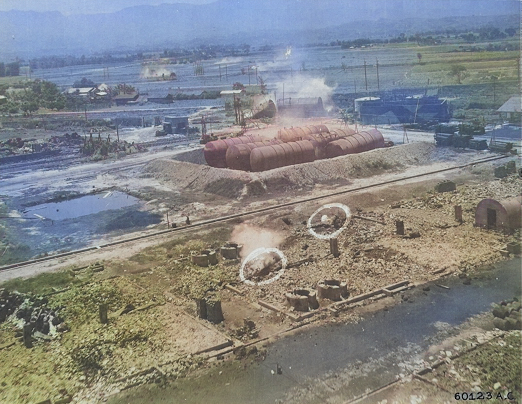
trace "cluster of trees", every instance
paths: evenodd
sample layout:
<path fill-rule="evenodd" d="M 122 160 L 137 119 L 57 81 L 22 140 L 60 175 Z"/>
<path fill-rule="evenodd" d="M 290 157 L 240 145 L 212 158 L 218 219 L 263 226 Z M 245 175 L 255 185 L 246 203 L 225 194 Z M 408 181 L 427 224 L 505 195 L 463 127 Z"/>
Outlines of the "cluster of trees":
<path fill-rule="evenodd" d="M 23 82 L 16 91 L 8 91 L 9 86 L 5 85 L 0 86 L 0 94 L 6 96 L 8 100 L 0 105 L 0 112 L 4 113 L 13 114 L 19 113 L 20 111 L 29 116 L 40 108 L 45 108 L 53 110 L 63 110 L 66 106 L 66 99 L 55 84 L 47 81 L 37 79 L 32 81 Z"/>
<path fill-rule="evenodd" d="M 106 64 L 120 62 L 132 62 L 140 57 L 136 54 L 121 56 L 114 56 L 110 54 L 106 54 L 102 55 L 87 56 L 83 55 L 81 57 L 71 56 L 52 56 L 29 59 L 29 65 L 32 70 L 40 69 L 57 68 L 70 66 L 98 64 Z"/>
<path fill-rule="evenodd" d="M 440 39 L 431 35 L 425 36 L 418 34 L 408 36 L 404 33 L 402 33 L 398 36 L 393 38 L 385 39 L 377 39 L 361 38 L 349 41 L 340 41 L 338 40 L 330 43 L 333 46 L 341 46 L 341 48 L 346 49 L 353 47 L 356 48 L 364 46 L 369 46 L 373 44 L 401 43 L 409 42 L 413 42 L 419 45 L 434 45 L 442 43 Z"/>
<path fill-rule="evenodd" d="M 179 101 L 177 100 L 185 100 L 208 99 L 216 99 L 220 97 L 220 91 L 204 91 L 198 95 L 196 94 L 190 94 L 178 93 L 174 95 L 169 93 L 166 97 L 167 99 Z"/>
<path fill-rule="evenodd" d="M 462 33 L 459 37 L 467 42 L 471 43 L 479 41 L 492 41 L 505 39 L 509 37 L 513 37 L 517 34 L 517 29 L 512 27 L 507 28 L 502 31 L 498 28 L 494 27 L 484 28 L 479 29 L 475 32 L 470 32 Z"/>
<path fill-rule="evenodd" d="M 245 55 L 249 55 L 251 48 L 249 44 L 242 44 L 240 45 L 204 45 L 191 49 L 165 49 L 163 52 L 163 57 L 173 58 L 177 59 L 175 63 L 182 64 L 193 63 L 197 61 L 211 59 L 217 57 L 218 54 L 230 56 Z"/>
<path fill-rule="evenodd" d="M 353 40 L 344 41 L 338 40 L 330 42 L 330 46 L 340 46 L 345 49 L 353 47 L 355 48 L 374 44 L 399 43 L 412 42 L 421 45 L 434 45 L 441 44 L 445 38 L 450 38 L 452 35 L 465 41 L 471 43 L 483 41 L 495 41 L 514 37 L 517 33 L 517 29 L 513 27 L 505 28 L 502 32 L 499 28 L 493 27 L 486 27 L 478 29 L 474 32 L 465 32 L 454 29 L 450 29 L 439 32 L 428 32 L 421 34 L 417 33 L 409 36 L 404 33 L 400 33 L 397 37 L 386 39 L 377 39 L 361 38 Z"/>
<path fill-rule="evenodd" d="M 20 63 L 18 62 L 14 62 L 8 63 L 0 62 L 0 77 L 13 76 L 19 76 L 20 74 Z"/>

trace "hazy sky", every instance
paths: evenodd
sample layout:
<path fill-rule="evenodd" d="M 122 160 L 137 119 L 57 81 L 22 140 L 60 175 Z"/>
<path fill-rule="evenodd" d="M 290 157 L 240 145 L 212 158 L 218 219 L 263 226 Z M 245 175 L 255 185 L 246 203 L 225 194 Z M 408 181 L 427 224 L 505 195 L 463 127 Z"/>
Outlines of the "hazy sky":
<path fill-rule="evenodd" d="M 164 3 L 180 3 L 201 4 L 214 2 L 216 0 L 0 0 L 0 11 L 8 11 L 13 9 L 27 11 L 58 11 L 65 15 L 70 14 L 99 13 L 105 13 L 117 11 L 125 8 L 143 4 L 152 5 L 156 5 Z"/>

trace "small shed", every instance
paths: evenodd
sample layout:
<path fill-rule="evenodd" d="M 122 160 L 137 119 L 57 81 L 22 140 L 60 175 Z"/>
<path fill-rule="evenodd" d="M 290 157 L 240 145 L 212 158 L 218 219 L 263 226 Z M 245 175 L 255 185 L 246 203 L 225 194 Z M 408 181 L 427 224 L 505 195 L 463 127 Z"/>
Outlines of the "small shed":
<path fill-rule="evenodd" d="M 168 134 L 187 134 L 189 126 L 189 120 L 188 116 L 177 117 L 171 116 L 165 116 L 163 123 L 163 130 Z"/>
<path fill-rule="evenodd" d="M 517 196 L 519 197 L 499 201 L 489 198 L 483 199 L 477 206 L 475 216 L 475 225 L 479 227 L 490 229 L 513 230 L 521 228 L 522 220 L 522 196 Z"/>
<path fill-rule="evenodd" d="M 513 96 L 500 107 L 500 108 L 496 111 L 501 113 L 502 114 L 506 114 L 507 118 L 511 118 L 512 114 L 516 114 L 520 115 L 522 110 L 522 101 L 521 96 Z"/>
<path fill-rule="evenodd" d="M 224 98 L 225 102 L 225 111 L 234 110 L 234 101 L 237 99 L 243 100 L 246 96 L 246 92 L 243 88 L 242 90 L 225 90 L 220 92 L 221 99 L 222 98 Z"/>

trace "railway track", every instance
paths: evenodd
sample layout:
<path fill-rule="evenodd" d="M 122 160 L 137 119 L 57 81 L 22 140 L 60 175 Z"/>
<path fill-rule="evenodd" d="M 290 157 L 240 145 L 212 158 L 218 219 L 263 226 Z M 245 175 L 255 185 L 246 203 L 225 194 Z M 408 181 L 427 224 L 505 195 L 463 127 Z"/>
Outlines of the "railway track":
<path fill-rule="evenodd" d="M 509 156 L 496 156 L 478 160 L 468 163 L 451 167 L 435 170 L 425 173 L 407 176 L 374 184 L 349 189 L 330 193 L 315 197 L 305 198 L 290 202 L 220 217 L 201 221 L 184 227 L 168 229 L 112 242 L 59 254 L 2 266 L 0 267 L 0 271 L 23 267 L 37 263 L 43 262 L 104 248 L 128 243 L 140 240 L 159 236 L 171 233 L 180 233 L 218 223 L 222 223 L 231 220 L 239 218 L 268 212 L 301 204 L 320 200 L 342 195 L 392 184 L 403 181 L 420 178 L 451 171 L 465 168 L 467 167 L 499 160 Z"/>

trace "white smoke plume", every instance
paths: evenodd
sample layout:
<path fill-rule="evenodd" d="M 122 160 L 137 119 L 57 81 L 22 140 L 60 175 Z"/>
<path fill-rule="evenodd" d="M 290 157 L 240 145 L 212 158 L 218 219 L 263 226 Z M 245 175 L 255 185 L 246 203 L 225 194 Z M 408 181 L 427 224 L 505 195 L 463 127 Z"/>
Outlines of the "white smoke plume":
<path fill-rule="evenodd" d="M 241 257 L 246 257 L 253 251 L 258 248 L 264 247 L 265 248 L 276 248 L 284 241 L 284 237 L 281 233 L 274 231 L 247 224 L 240 224 L 234 228 L 231 237 L 231 241 L 243 245 L 241 253 Z"/>
<path fill-rule="evenodd" d="M 214 64 L 217 65 L 233 65 L 241 63 L 244 63 L 245 59 L 242 57 L 234 57 L 228 56 L 230 57 L 225 57 L 220 60 L 215 62 Z"/>
<path fill-rule="evenodd" d="M 276 85 L 277 96 L 278 100 L 283 98 L 283 89 L 285 99 L 290 98 L 300 98 L 321 97 L 325 104 L 329 102 L 336 87 L 331 87 L 326 84 L 324 78 L 315 78 L 299 73 L 295 73 L 293 76 L 282 82 L 278 82 Z"/>
<path fill-rule="evenodd" d="M 142 68 L 141 74 L 141 78 L 147 79 L 156 78 L 163 78 L 168 79 L 173 72 L 162 66 L 146 66 Z"/>

